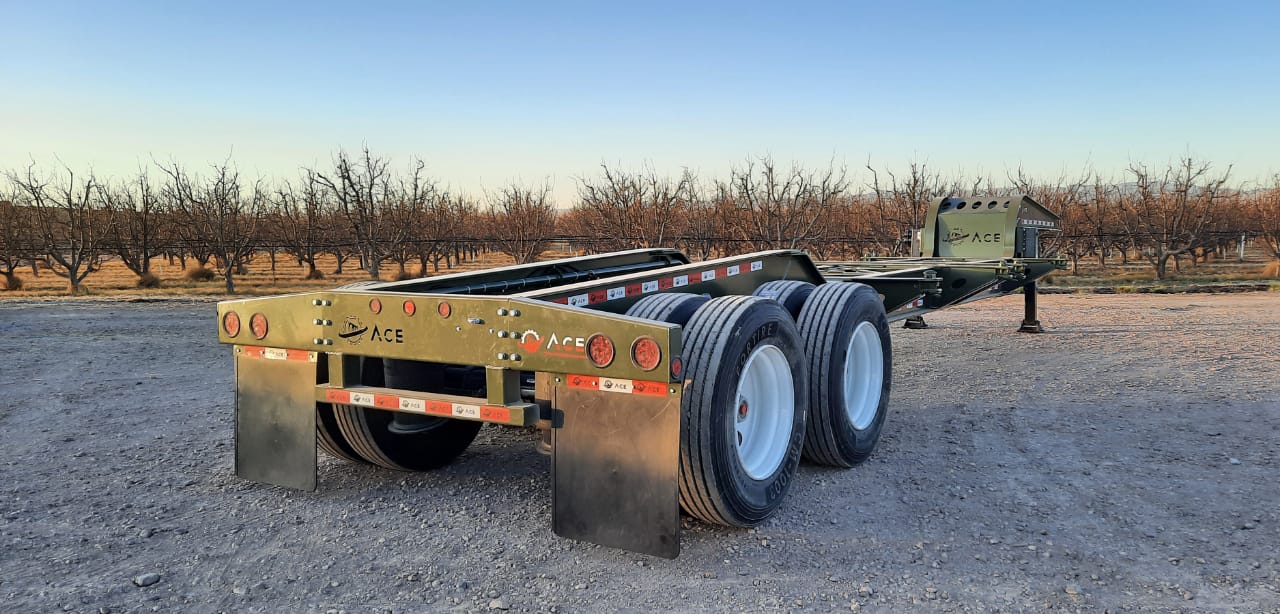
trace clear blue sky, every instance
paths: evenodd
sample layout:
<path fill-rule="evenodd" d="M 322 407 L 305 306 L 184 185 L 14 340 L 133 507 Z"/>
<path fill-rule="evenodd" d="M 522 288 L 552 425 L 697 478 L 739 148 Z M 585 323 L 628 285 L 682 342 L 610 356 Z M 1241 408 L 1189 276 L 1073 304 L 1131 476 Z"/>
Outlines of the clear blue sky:
<path fill-rule="evenodd" d="M 0 0 L 0 169 L 61 160 L 105 174 L 126 173 L 154 157 L 203 164 L 233 154 L 243 173 L 290 177 L 303 165 L 326 164 L 336 148 L 368 146 L 401 162 L 416 153 L 443 182 L 475 194 L 510 180 L 553 181 L 561 205 L 571 204 L 575 178 L 592 173 L 601 161 L 674 173 L 686 166 L 714 178 L 752 153 L 818 166 L 833 158 L 859 170 L 869 154 L 879 166 L 900 168 L 915 159 L 947 171 L 1003 175 L 1020 164 L 1036 175 L 1051 176 L 1090 165 L 1117 174 L 1133 159 L 1161 164 L 1189 151 L 1252 181 L 1280 171 L 1280 2 L 847 2 L 823 3 L 508 2 L 76 2 Z"/>

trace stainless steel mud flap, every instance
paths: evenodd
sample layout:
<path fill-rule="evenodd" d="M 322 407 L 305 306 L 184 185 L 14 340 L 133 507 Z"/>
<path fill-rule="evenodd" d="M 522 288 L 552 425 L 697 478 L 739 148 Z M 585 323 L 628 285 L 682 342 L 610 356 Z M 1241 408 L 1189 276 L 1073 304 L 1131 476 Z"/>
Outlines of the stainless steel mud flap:
<path fill-rule="evenodd" d="M 555 387 L 553 430 L 553 524 L 556 535 L 673 559 L 679 554 L 679 487 L 680 387 L 667 395 L 669 387 L 661 384 L 662 396 L 631 393 L 604 392 L 602 383 L 597 391 L 562 385 Z"/>
<path fill-rule="evenodd" d="M 236 355 L 235 473 L 244 479 L 303 490 L 315 490 L 317 483 L 317 463 L 315 391 L 316 363 L 303 359 L 272 359 L 250 355 L 238 347 Z"/>

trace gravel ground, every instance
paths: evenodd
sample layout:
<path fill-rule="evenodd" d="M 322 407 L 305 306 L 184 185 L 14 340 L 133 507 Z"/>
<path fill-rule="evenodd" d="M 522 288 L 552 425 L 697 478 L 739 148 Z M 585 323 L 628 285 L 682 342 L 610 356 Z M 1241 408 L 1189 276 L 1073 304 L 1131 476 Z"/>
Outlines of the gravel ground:
<path fill-rule="evenodd" d="M 927 331 L 894 330 L 895 377 L 891 416 L 873 460 L 848 472 L 804 465 L 780 514 L 755 530 L 735 530 L 686 521 L 681 558 L 668 561 L 556 538 L 550 532 L 548 463 L 522 431 L 488 427 L 460 461 L 434 474 L 402 474 L 322 459 L 320 492 L 302 493 L 245 482 L 233 476 L 231 352 L 214 342 L 212 303 L 0 302 L 0 611 L 560 611 L 978 611 L 1059 610 L 1280 612 L 1280 447 L 1280 292 L 1231 295 L 1059 295 L 1042 297 L 1041 316 L 1051 334 L 1014 335 L 1022 304 L 1015 296 L 932 314 Z"/>

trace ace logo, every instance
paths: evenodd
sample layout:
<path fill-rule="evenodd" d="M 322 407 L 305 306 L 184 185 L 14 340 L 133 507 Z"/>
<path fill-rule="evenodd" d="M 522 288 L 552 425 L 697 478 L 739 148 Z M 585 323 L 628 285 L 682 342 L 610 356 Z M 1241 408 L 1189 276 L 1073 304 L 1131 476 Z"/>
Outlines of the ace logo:
<path fill-rule="evenodd" d="M 518 344 L 524 351 L 531 354 L 538 352 L 541 347 L 541 336 L 535 331 L 531 329 L 524 332 Z"/>
<path fill-rule="evenodd" d="M 341 329 L 338 333 L 338 337 L 343 339 L 352 345 L 358 345 L 364 340 L 367 332 L 369 341 L 399 344 L 404 344 L 404 334 L 403 329 L 382 327 L 375 325 L 371 327 L 365 324 L 356 316 L 347 316 L 344 321 Z"/>
<path fill-rule="evenodd" d="M 517 343 L 527 354 L 534 354 L 544 350 L 547 355 L 577 358 L 586 358 L 585 352 L 586 338 L 581 336 L 565 335 L 553 333 L 544 341 L 538 332 L 531 329 L 524 332 Z"/>

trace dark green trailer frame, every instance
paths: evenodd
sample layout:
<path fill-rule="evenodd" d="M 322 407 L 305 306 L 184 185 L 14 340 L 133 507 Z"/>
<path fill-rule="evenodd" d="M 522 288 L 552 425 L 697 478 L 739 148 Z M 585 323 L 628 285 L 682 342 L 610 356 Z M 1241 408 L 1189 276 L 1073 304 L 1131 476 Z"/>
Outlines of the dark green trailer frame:
<path fill-rule="evenodd" d="M 331 404 L 515 426 L 537 426 L 550 433 L 553 481 L 553 527 L 559 535 L 672 558 L 679 553 L 679 450 L 681 402 L 690 375 L 682 367 L 682 326 L 622 315 L 645 296 L 675 292 L 713 296 L 749 295 L 766 282 L 791 279 L 815 284 L 862 283 L 878 292 L 890 320 L 915 318 L 928 311 L 1023 289 L 1028 299 L 1022 330 L 1040 329 L 1034 313 L 1035 282 L 1066 263 L 1017 250 L 997 257 L 921 254 L 907 258 L 818 263 L 798 250 L 775 250 L 697 262 L 672 249 L 642 249 L 397 282 L 376 282 L 346 289 L 220 302 L 218 306 L 219 340 L 234 347 L 236 374 L 236 473 L 246 479 L 311 491 L 317 487 L 318 408 Z M 372 385 L 360 379 L 362 359 L 427 363 L 483 369 L 483 395 L 465 396 Z M 606 337 L 610 348 L 634 348 L 602 364 L 585 350 L 596 337 Z M 1000 245 L 1025 241 L 1022 225 L 1031 215 L 1008 216 Z M 661 359 L 651 366 L 635 361 L 634 346 L 643 340 L 657 348 Z M 958 216 L 947 228 L 953 234 L 962 221 Z M 942 199 L 933 204 L 934 214 L 949 201 Z M 984 204 L 978 215 L 998 210 Z M 1039 206 L 1024 198 L 1020 207 Z"/>

